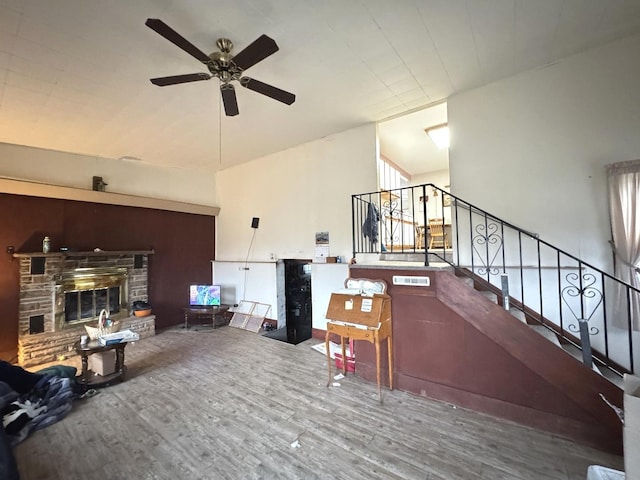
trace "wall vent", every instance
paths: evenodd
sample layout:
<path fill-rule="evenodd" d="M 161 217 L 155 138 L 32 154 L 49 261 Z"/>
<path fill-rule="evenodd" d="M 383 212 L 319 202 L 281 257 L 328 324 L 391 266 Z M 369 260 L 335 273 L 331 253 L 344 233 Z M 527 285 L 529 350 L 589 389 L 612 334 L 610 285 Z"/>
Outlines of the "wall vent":
<path fill-rule="evenodd" d="M 394 275 L 392 280 L 394 285 L 417 286 L 421 286 L 426 287 L 430 286 L 430 277 L 426 276 L 406 276 Z"/>

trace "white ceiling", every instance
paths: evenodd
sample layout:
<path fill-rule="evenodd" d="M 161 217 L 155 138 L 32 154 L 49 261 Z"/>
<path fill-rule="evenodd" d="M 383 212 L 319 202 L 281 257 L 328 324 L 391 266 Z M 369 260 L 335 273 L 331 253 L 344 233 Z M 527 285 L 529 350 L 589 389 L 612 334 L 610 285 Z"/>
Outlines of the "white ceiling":
<path fill-rule="evenodd" d="M 572 54 L 640 31 L 640 0 L 322 0 L 239 0 L 224 2 L 205 0 L 0 0 L 0 142 L 11 143 L 117 159 L 128 155 L 152 164 L 214 171 L 372 121 L 379 121 L 437 103 L 453 94 L 551 62 Z M 237 86 L 240 116 L 221 117 L 218 79 L 164 87 L 153 86 L 148 78 L 206 71 L 203 65 L 143 24 L 148 17 L 160 18 L 204 52 L 214 51 L 217 37 L 230 37 L 238 52 L 264 32 L 277 41 L 281 50 L 248 70 L 250 76 L 298 95 L 292 107 Z M 384 141 L 383 152 L 402 165 L 401 148 Z"/>

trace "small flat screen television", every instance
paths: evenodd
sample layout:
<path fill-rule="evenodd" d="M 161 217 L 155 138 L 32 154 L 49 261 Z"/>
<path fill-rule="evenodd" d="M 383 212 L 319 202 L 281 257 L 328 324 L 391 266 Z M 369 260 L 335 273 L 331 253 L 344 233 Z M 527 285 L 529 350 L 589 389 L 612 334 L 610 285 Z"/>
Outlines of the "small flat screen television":
<path fill-rule="evenodd" d="M 221 302 L 221 285 L 211 285 L 197 284 L 195 285 L 190 285 L 189 296 L 189 305 L 195 307 L 203 307 L 220 306 Z"/>

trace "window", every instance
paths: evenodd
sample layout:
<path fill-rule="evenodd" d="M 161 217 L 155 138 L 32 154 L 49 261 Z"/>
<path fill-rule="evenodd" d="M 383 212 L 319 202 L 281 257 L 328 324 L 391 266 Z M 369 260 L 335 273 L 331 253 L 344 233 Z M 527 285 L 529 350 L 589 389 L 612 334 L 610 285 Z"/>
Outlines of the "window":
<path fill-rule="evenodd" d="M 380 190 L 390 190 L 403 188 L 409 186 L 409 175 L 402 171 L 385 158 L 378 158 L 378 185 Z"/>

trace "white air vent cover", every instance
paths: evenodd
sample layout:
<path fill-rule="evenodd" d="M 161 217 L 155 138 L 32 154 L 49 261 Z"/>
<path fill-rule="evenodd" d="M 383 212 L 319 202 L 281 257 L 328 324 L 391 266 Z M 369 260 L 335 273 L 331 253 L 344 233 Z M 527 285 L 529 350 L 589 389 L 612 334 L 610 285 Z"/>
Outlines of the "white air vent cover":
<path fill-rule="evenodd" d="M 426 287 L 430 286 L 430 277 L 426 276 L 407 276 L 393 275 L 393 285 L 418 286 L 422 286 Z"/>

